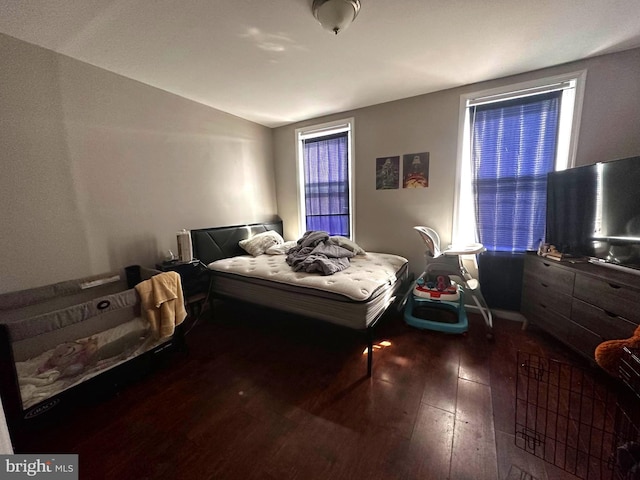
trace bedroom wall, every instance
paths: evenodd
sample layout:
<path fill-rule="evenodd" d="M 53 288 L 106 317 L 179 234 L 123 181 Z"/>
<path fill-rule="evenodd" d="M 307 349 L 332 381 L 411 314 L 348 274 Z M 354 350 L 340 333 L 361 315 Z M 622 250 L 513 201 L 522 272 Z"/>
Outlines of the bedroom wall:
<path fill-rule="evenodd" d="M 176 231 L 267 220 L 276 214 L 272 133 L 270 129 L 1 34 L 0 37 L 0 146 L 2 174 L 0 180 L 2 269 L 0 275 L 0 293 L 118 269 L 130 264 L 154 265 L 168 248 L 177 253 Z"/>
<path fill-rule="evenodd" d="M 355 120 L 355 238 L 366 250 L 396 253 L 408 257 L 414 274 L 420 274 L 424 265 L 423 244 L 412 229 L 414 225 L 428 225 L 439 231 L 445 244 L 451 240 L 454 203 L 460 95 L 467 93 L 583 69 L 587 69 L 586 87 L 576 161 L 576 166 L 640 154 L 640 48 L 621 53 L 606 55 L 583 61 L 511 77 L 387 103 L 281 127 L 275 130 L 274 139 L 278 209 L 287 237 L 298 238 L 297 221 L 294 132 L 296 128 L 351 117 Z M 425 151 L 430 152 L 429 188 L 423 189 L 375 190 L 375 158 Z"/>

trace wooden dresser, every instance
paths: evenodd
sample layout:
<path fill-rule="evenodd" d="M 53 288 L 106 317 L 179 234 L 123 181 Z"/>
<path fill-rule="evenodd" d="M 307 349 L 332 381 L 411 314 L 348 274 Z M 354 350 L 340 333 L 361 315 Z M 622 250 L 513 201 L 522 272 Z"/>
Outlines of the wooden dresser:
<path fill-rule="evenodd" d="M 606 340 L 629 338 L 640 322 L 640 275 L 588 263 L 579 263 L 559 262 L 541 257 L 532 253 L 525 256 L 521 312 L 528 321 L 543 329 L 594 363 L 594 351 L 597 345 Z"/>

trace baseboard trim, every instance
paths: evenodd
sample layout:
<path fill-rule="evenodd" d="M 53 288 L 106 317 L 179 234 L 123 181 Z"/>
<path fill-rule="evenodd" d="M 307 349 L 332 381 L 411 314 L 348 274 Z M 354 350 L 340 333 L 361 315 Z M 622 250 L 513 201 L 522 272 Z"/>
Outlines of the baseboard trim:
<path fill-rule="evenodd" d="M 525 323 L 527 322 L 526 318 L 519 312 L 507 310 L 497 309 L 491 309 L 492 315 L 498 318 Z M 465 308 L 470 312 L 474 313 L 481 314 L 480 309 L 475 305 L 465 305 Z"/>

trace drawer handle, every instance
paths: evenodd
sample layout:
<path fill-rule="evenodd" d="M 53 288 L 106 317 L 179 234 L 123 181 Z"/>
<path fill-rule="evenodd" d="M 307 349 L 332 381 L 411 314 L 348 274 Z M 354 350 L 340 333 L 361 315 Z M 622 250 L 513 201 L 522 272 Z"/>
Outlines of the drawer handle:
<path fill-rule="evenodd" d="M 606 315 L 610 317 L 617 318 L 618 318 L 618 315 L 607 310 L 603 310 Z"/>
<path fill-rule="evenodd" d="M 620 289 L 621 287 L 621 286 L 610 283 L 608 283 L 609 286 L 614 289 Z"/>
<path fill-rule="evenodd" d="M 544 262 L 542 262 L 545 267 L 549 267 L 551 264 Z"/>
<path fill-rule="evenodd" d="M 542 283 L 544 282 L 541 282 L 541 286 L 545 288 L 548 288 L 548 284 Z"/>

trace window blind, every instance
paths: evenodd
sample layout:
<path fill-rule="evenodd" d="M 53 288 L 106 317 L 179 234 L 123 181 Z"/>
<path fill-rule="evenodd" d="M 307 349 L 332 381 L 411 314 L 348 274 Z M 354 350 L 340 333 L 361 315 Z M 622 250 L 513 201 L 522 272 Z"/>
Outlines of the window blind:
<path fill-rule="evenodd" d="M 472 179 L 479 241 L 490 251 L 507 252 L 520 252 L 536 249 L 540 239 L 544 238 L 546 202 L 546 176 L 554 167 L 557 145 L 561 91 L 547 93 L 480 105 L 470 107 L 472 136 L 471 146 Z"/>
<path fill-rule="evenodd" d="M 304 140 L 304 173 L 306 224 L 307 230 L 321 230 L 326 231 L 331 235 L 339 235 L 350 237 L 349 204 L 349 198 L 348 131 Z"/>

